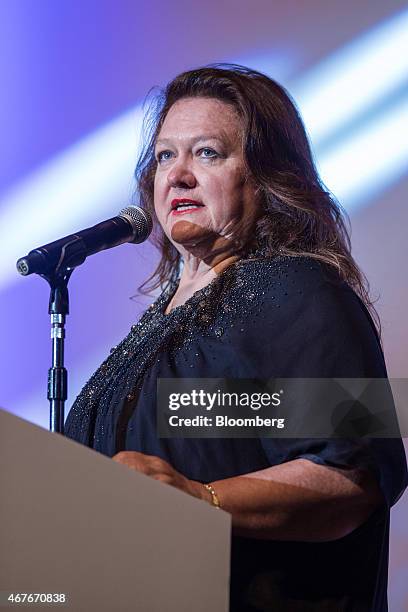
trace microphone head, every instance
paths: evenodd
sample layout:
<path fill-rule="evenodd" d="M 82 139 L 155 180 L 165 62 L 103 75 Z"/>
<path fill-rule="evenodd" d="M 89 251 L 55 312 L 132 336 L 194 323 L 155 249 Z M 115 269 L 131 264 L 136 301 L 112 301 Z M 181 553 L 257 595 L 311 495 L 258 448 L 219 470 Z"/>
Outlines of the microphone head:
<path fill-rule="evenodd" d="M 148 238 L 152 230 L 153 225 L 151 215 L 143 208 L 132 205 L 121 210 L 118 216 L 124 217 L 131 225 L 134 231 L 134 238 L 128 242 L 137 244 L 143 242 Z"/>

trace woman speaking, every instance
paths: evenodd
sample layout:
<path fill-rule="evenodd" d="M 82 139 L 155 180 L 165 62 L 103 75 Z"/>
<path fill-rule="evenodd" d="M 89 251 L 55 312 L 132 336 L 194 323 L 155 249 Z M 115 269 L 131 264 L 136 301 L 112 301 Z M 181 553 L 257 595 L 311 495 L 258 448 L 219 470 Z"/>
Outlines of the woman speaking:
<path fill-rule="evenodd" d="M 387 378 L 386 370 L 365 281 L 351 255 L 349 240 L 339 207 L 321 183 L 314 166 L 305 130 L 295 106 L 284 89 L 265 75 L 243 67 L 225 65 L 192 70 L 176 77 L 158 98 L 148 117 L 149 133 L 135 172 L 142 206 L 154 216 L 154 238 L 162 256 L 150 283 L 150 288 L 162 288 L 162 293 L 86 384 L 74 404 L 66 421 L 66 435 L 132 468 L 226 510 L 232 514 L 231 611 L 386 611 L 389 511 L 406 486 L 407 476 L 403 447 L 400 439 L 316 438 L 159 438 L 156 425 L 156 382 L 162 378 Z"/>

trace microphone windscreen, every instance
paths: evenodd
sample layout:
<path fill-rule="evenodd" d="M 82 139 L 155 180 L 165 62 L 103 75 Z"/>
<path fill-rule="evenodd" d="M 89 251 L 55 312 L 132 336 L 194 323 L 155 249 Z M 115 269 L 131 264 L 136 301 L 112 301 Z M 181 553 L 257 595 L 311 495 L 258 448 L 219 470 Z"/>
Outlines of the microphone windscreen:
<path fill-rule="evenodd" d="M 128 242 L 137 244 L 146 240 L 149 236 L 152 230 L 153 225 L 151 216 L 149 212 L 137 206 L 128 206 L 120 211 L 119 216 L 123 217 L 131 224 L 134 231 L 134 238 Z"/>

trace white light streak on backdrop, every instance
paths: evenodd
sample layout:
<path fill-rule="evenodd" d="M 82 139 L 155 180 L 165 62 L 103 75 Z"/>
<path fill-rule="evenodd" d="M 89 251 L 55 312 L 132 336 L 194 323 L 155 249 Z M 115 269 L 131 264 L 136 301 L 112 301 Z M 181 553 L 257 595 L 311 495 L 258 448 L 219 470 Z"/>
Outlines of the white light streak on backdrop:
<path fill-rule="evenodd" d="M 369 109 L 400 88 L 407 85 L 408 77 L 408 10 L 386 21 L 322 61 L 312 70 L 301 78 L 291 89 L 294 96 L 300 103 L 303 119 L 316 147 L 320 147 L 324 142 L 357 116 L 366 114 Z"/>
<path fill-rule="evenodd" d="M 15 265 L 17 259 L 36 247 L 83 228 L 87 224 L 92 225 L 116 214 L 129 203 L 133 186 L 132 177 L 136 160 L 142 120 L 141 108 L 137 107 L 99 129 L 54 158 L 5 195 L 0 203 L 0 226 L 4 229 L 0 245 L 0 260 L 2 264 L 0 272 L 0 287 L 19 278 Z M 18 228 L 18 241 L 14 231 L 4 232 L 5 228 Z"/>

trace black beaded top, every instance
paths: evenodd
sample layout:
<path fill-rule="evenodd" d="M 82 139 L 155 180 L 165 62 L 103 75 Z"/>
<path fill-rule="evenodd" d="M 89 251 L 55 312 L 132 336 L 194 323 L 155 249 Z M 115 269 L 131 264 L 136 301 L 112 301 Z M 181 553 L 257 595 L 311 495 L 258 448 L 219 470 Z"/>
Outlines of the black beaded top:
<path fill-rule="evenodd" d="M 259 317 L 264 297 L 272 284 L 275 288 L 274 295 L 269 296 L 272 306 L 280 309 L 282 298 L 288 298 L 288 291 L 282 292 L 282 279 L 288 276 L 288 267 L 293 267 L 293 261 L 283 257 L 243 260 L 234 263 L 208 285 L 198 291 L 182 305 L 175 307 L 167 316 L 164 312 L 179 283 L 174 280 L 152 305 L 145 312 L 138 323 L 133 325 L 127 337 L 117 346 L 112 349 L 110 354 L 86 384 L 73 405 L 66 424 L 66 434 L 93 447 L 93 441 L 89 438 L 90 428 L 94 422 L 94 440 L 104 435 L 103 421 L 113 417 L 124 399 L 133 400 L 140 390 L 142 374 L 160 360 L 160 353 L 168 352 L 177 364 L 177 353 L 191 346 L 195 337 L 199 336 L 230 343 L 229 336 L 234 327 L 245 333 L 248 316 Z M 190 351 L 191 369 L 195 368 L 198 354 Z M 298 258 L 295 266 L 305 266 L 305 259 Z M 316 263 L 306 262 L 311 270 L 316 268 Z"/>
<path fill-rule="evenodd" d="M 341 378 L 386 377 L 386 371 L 382 353 L 374 327 L 365 307 L 353 291 L 325 266 L 307 257 L 285 258 L 254 257 L 236 262 L 180 306 L 165 315 L 165 310 L 178 285 L 173 282 L 148 309 L 123 341 L 116 347 L 86 384 L 73 405 L 66 422 L 66 435 L 109 456 L 123 450 L 132 450 L 162 457 L 188 478 L 203 482 L 210 482 L 252 472 L 300 458 L 322 465 L 342 467 L 365 467 L 374 473 L 384 494 L 385 506 L 362 527 L 341 540 L 323 543 L 279 542 L 234 537 L 232 541 L 231 574 L 231 610 L 277 610 L 281 612 L 297 610 L 385 610 L 387 577 L 382 568 L 387 561 L 388 508 L 398 497 L 406 482 L 404 451 L 400 440 L 292 439 L 242 439 L 158 438 L 156 426 L 156 384 L 158 378 Z"/>

